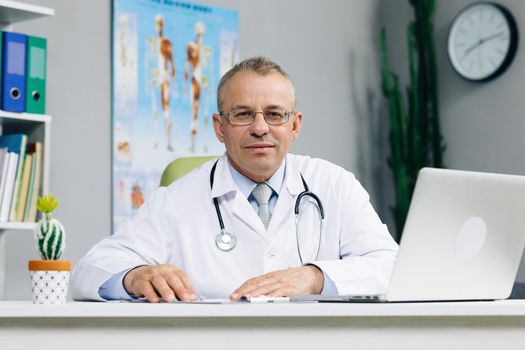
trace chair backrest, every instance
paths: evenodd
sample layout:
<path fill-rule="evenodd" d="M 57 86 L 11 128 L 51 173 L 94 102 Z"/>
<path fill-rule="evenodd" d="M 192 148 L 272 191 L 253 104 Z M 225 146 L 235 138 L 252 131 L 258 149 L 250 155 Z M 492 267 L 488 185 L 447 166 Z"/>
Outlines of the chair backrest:
<path fill-rule="evenodd" d="M 179 158 L 171 162 L 165 169 L 161 177 L 160 186 L 164 187 L 170 185 L 174 181 L 182 177 L 195 168 L 199 166 L 207 161 L 218 158 L 218 156 L 203 156 L 199 157 L 185 157 Z"/>

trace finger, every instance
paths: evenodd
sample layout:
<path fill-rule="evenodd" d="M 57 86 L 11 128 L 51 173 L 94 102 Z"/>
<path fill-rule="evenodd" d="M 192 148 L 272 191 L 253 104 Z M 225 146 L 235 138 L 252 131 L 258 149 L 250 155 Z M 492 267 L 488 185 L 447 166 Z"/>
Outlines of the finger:
<path fill-rule="evenodd" d="M 152 279 L 151 284 L 155 290 L 161 297 L 164 301 L 171 302 L 175 301 L 175 294 L 165 279 L 161 276 L 156 276 Z"/>
<path fill-rule="evenodd" d="M 186 289 L 182 282 L 178 276 L 178 275 L 174 273 L 174 274 L 171 275 L 167 281 L 172 290 L 175 292 L 176 296 L 179 300 L 185 301 L 189 301 L 195 298 L 193 297 L 192 299 L 192 293 Z"/>
<path fill-rule="evenodd" d="M 290 296 L 293 294 L 289 292 L 288 293 L 285 289 L 279 288 L 277 288 L 270 292 L 271 293 L 266 294 L 266 296 L 273 297 L 285 297 Z"/>
<path fill-rule="evenodd" d="M 256 294 L 262 291 L 269 291 L 272 287 L 270 286 L 280 283 L 280 280 L 272 274 L 267 274 L 262 276 L 258 277 L 252 281 L 252 283 L 247 284 L 243 289 L 243 293 L 246 293 L 251 296 L 257 296 L 263 294 Z"/>
<path fill-rule="evenodd" d="M 250 290 L 252 290 L 256 287 L 255 282 L 255 278 L 253 278 L 246 281 L 231 294 L 230 297 L 231 300 L 240 300 L 241 297 L 247 295 L 246 292 Z"/>
<path fill-rule="evenodd" d="M 277 280 L 274 276 L 270 275 L 264 275 L 249 280 L 244 283 L 231 294 L 231 299 L 235 300 L 239 300 L 243 296 L 257 296 L 264 295 L 272 290 L 271 286 L 276 284 Z"/>
<path fill-rule="evenodd" d="M 145 296 L 149 302 L 154 303 L 158 303 L 160 300 L 152 285 L 148 282 L 144 282 L 146 283 L 142 286 L 140 294 Z"/>
<path fill-rule="evenodd" d="M 194 287 L 192 282 L 190 278 L 184 271 L 180 270 L 179 269 L 176 273 L 182 283 L 187 290 L 196 297 L 197 291 Z"/>
<path fill-rule="evenodd" d="M 280 286 L 275 284 L 267 284 L 246 292 L 242 295 L 253 297 L 265 296 L 269 296 L 273 291 L 280 288 Z"/>

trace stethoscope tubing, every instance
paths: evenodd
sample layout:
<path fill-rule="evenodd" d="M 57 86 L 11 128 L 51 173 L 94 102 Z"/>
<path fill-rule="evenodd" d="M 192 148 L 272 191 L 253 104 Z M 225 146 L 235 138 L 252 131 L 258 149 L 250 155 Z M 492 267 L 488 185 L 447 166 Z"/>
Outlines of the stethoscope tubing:
<path fill-rule="evenodd" d="M 216 211 L 221 231 L 224 235 L 225 230 L 225 226 L 224 225 L 222 215 L 219 206 L 217 197 L 213 197 L 214 206 Z M 218 159 L 214 164 L 211 170 L 210 177 L 210 188 L 213 189 L 214 180 L 214 176 Z"/>
<path fill-rule="evenodd" d="M 319 212 L 321 218 L 320 223 L 320 230 L 318 246 L 315 259 L 317 258 L 320 250 L 321 240 L 321 236 L 323 231 L 325 215 L 324 208 L 320 199 L 315 193 L 311 192 L 302 174 L 300 174 L 304 189 L 297 197 L 294 205 L 295 223 L 296 231 L 297 249 L 301 264 L 304 264 L 299 245 L 299 233 L 298 229 L 299 209 L 301 201 L 304 197 L 311 197 L 316 201 Z M 225 231 L 225 228 L 217 197 L 213 197 L 213 201 L 220 227 L 221 231 L 215 239 L 217 247 L 221 250 L 228 251 L 232 250 L 236 244 L 236 236 Z M 210 175 L 210 187 L 213 191 L 214 178 L 216 167 L 219 160 L 217 160 L 212 167 Z M 229 242 L 222 245 L 218 242 L 225 242 L 225 241 Z"/>

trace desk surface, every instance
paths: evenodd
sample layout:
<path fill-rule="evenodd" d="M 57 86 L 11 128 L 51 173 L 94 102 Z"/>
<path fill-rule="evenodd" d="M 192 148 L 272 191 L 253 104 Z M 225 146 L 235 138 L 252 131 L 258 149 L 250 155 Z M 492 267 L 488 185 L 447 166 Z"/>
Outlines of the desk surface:
<path fill-rule="evenodd" d="M 0 302 L 0 335 L 2 349 L 27 349 L 54 350 L 59 343 L 61 348 L 85 349 L 125 348 L 129 350 L 142 350 L 154 344 L 156 350 L 172 350 L 175 345 L 180 348 L 230 350 L 243 349 L 260 350 L 290 348 L 306 350 L 319 350 L 335 344 L 349 344 L 356 349 L 388 349 L 392 350 L 421 349 L 429 350 L 462 349 L 492 350 L 502 348 L 509 350 L 522 350 L 525 343 L 525 300 L 505 300 L 507 301 L 483 302 L 376 304 L 228 304 L 224 305 L 198 304 L 161 304 L 74 302 L 62 305 L 34 305 L 29 302 Z"/>
<path fill-rule="evenodd" d="M 525 300 L 502 300 L 500 301 L 472 302 L 397 303 L 387 304 L 312 303 L 249 304 L 240 303 L 232 304 L 159 304 L 112 302 L 108 303 L 90 302 L 72 302 L 62 305 L 35 305 L 30 302 L 12 302 L 6 301 L 0 302 L 0 318 L 64 318 L 73 317 L 77 318 L 106 317 L 168 317 L 172 318 L 221 317 L 251 318 L 256 317 L 420 317 L 451 316 L 525 316 Z"/>

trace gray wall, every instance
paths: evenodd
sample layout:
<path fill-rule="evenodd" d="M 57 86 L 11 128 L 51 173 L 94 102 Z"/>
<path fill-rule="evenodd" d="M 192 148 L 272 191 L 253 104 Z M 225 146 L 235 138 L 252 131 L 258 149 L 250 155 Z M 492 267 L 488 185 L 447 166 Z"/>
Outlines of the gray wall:
<path fill-rule="evenodd" d="M 434 20 L 436 48 L 439 76 L 440 109 L 443 135 L 448 146 L 445 156 L 446 165 L 450 168 L 525 175 L 525 163 L 523 155 L 525 148 L 525 138 L 522 134 L 525 130 L 525 101 L 523 91 L 523 77 L 525 77 L 525 56 L 523 35 L 525 32 L 525 2 L 521 0 L 497 0 L 514 14 L 522 35 L 517 54 L 513 63 L 505 73 L 494 81 L 483 83 L 471 83 L 459 77 L 449 63 L 446 51 L 446 40 L 451 22 L 460 9 L 474 1 L 468 0 L 438 0 Z M 385 25 L 389 36 L 390 52 L 394 70 L 407 77 L 407 64 L 405 27 L 412 15 L 412 10 L 407 1 L 382 1 L 380 11 L 381 22 Z M 525 281 L 525 264 L 522 260 L 522 267 L 518 274 L 518 280 Z M 391 194 L 384 196 L 382 201 L 391 201 Z M 386 183 L 385 188 L 389 187 L 391 183 Z"/>
<path fill-rule="evenodd" d="M 241 57 L 261 54 L 271 57 L 289 71 L 297 85 L 298 107 L 304 114 L 303 133 L 294 148 L 294 152 L 326 158 L 354 171 L 366 186 L 380 191 L 380 183 L 374 180 L 380 172 L 379 167 L 383 162 L 375 153 L 380 140 L 375 135 L 378 122 L 378 109 L 381 99 L 377 74 L 378 68 L 375 35 L 377 31 L 378 0 L 281 1 L 201 0 L 200 3 L 236 9 L 240 13 Z M 110 233 L 111 164 L 110 153 L 110 0 L 23 0 L 30 3 L 53 7 L 57 13 L 54 17 L 36 20 L 16 25 L 12 29 L 48 38 L 48 113 L 53 116 L 51 151 L 51 192 L 61 200 L 56 215 L 66 226 L 68 244 L 64 258 L 76 261 L 95 243 Z M 30 285 L 27 270 L 27 260 L 37 257 L 31 232 L 7 232 L 7 279 L 6 300 L 30 300 Z"/>

